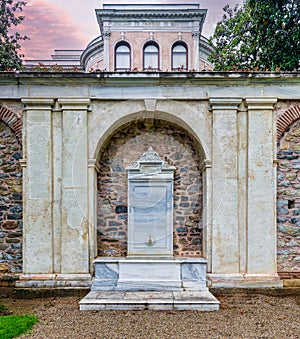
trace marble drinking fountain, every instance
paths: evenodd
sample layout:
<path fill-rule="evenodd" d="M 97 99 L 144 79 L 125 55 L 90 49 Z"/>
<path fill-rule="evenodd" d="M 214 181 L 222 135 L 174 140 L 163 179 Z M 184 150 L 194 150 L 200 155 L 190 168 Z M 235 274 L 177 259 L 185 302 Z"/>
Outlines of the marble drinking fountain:
<path fill-rule="evenodd" d="M 173 256 L 173 187 L 175 167 L 169 165 L 161 159 L 157 153 L 151 147 L 131 167 L 127 168 L 128 178 L 128 245 L 126 258 L 100 257 L 94 261 L 95 269 L 95 275 L 90 293 L 80 302 L 80 310 L 94 310 L 113 309 L 132 310 L 142 309 L 165 310 L 198 310 L 213 311 L 219 309 L 219 302 L 209 291 L 206 285 L 206 260 L 202 258 L 178 258 Z"/>

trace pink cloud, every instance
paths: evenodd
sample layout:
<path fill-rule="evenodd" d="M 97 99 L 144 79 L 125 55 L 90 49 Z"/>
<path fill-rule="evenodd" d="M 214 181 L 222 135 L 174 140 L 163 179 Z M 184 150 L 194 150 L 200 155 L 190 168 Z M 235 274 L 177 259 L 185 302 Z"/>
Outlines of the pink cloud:
<path fill-rule="evenodd" d="M 24 7 L 24 12 L 25 20 L 16 28 L 20 33 L 28 36 L 30 40 L 20 42 L 26 59 L 41 59 L 46 58 L 50 59 L 50 55 L 53 54 L 53 49 L 83 49 L 86 43 L 86 37 L 80 33 L 79 27 L 74 23 L 72 21 L 68 13 L 57 5 L 49 4 L 44 0 L 33 0 Z"/>

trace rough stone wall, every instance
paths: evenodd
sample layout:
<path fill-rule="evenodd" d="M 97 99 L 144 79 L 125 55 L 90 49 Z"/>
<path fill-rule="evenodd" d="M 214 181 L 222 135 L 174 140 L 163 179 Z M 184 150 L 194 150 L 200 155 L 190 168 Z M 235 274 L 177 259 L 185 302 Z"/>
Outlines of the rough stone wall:
<path fill-rule="evenodd" d="M 277 249 L 278 271 L 300 271 L 300 119 L 292 124 L 286 131 L 282 137 L 278 149 L 277 156 L 279 161 L 277 173 L 278 177 L 277 186 Z"/>
<path fill-rule="evenodd" d="M 98 256 L 125 256 L 127 249 L 127 176 L 125 168 L 130 166 L 151 146 L 165 161 L 176 167 L 174 186 L 174 230 L 173 235 L 175 256 L 200 256 L 202 252 L 202 178 L 199 170 L 200 156 L 195 147 L 196 143 L 180 127 L 171 125 L 159 120 L 153 122 L 137 121 L 124 126 L 113 135 L 103 149 L 100 159 L 101 168 L 98 177 Z"/>
<path fill-rule="evenodd" d="M 0 251 L 0 273 L 5 273 L 9 272 L 14 273 L 22 272 L 22 172 L 19 163 L 19 159 L 22 158 L 21 151 L 21 146 L 17 139 L 15 134 L 7 125 L 0 121 Z"/>

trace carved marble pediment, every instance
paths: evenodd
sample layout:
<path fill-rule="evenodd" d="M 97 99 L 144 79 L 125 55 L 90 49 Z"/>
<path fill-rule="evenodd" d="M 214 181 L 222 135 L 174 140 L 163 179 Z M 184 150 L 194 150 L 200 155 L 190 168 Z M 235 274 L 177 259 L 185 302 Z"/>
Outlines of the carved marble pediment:
<path fill-rule="evenodd" d="M 168 163 L 161 159 L 157 152 L 155 152 L 151 146 L 150 146 L 147 152 L 143 153 L 141 157 L 133 163 L 133 165 L 127 168 L 126 169 L 130 176 L 130 173 L 137 174 L 137 173 L 147 175 L 157 175 L 161 173 L 166 174 L 166 173 L 173 174 L 176 168 L 174 166 L 170 166 Z"/>

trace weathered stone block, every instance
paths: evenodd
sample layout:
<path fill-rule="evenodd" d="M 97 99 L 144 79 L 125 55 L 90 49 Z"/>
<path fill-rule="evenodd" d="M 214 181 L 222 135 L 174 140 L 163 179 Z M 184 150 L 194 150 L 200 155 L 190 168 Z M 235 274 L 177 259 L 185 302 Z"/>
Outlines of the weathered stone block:
<path fill-rule="evenodd" d="M 8 263 L 0 263 L 0 273 L 8 273 L 9 271 L 9 267 Z"/>

